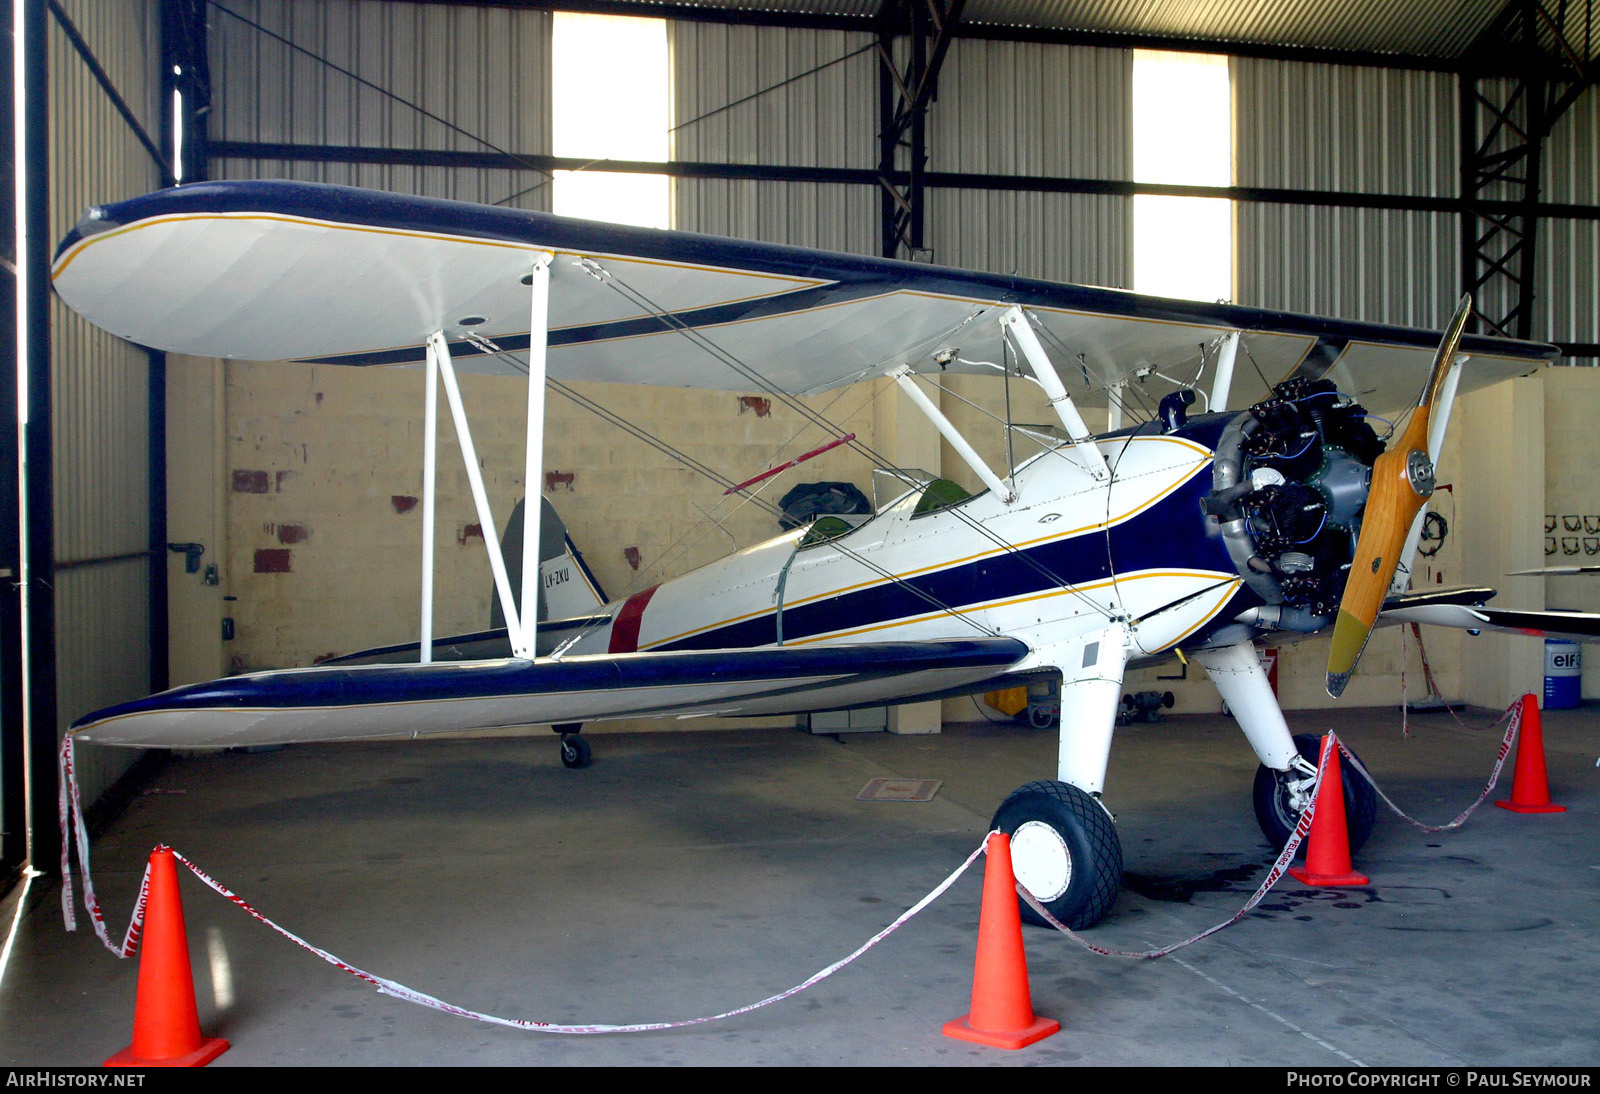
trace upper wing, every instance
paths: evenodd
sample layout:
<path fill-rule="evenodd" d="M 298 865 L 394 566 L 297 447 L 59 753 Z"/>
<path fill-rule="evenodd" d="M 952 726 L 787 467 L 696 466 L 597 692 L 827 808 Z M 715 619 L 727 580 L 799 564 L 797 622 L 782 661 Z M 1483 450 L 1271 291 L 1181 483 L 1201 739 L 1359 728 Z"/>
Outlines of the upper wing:
<path fill-rule="evenodd" d="M 1204 365 L 1202 348 L 1233 330 L 1245 332 L 1232 405 L 1247 405 L 1294 372 L 1329 377 L 1375 410 L 1398 408 L 1416 399 L 1438 340 L 1432 332 L 1195 302 L 698 235 L 592 223 L 538 213 L 299 182 L 219 182 L 194 184 L 91 210 L 58 249 L 54 287 L 70 305 L 101 326 L 134 342 L 177 352 L 258 360 L 307 359 L 366 364 L 418 362 L 425 338 L 441 329 L 460 347 L 459 364 L 472 368 L 471 333 L 510 351 L 527 348 L 529 300 L 522 280 L 539 252 L 551 252 L 549 370 L 557 378 L 746 390 L 814 391 L 877 376 L 906 363 L 919 371 L 989 371 L 1005 358 L 998 316 L 1013 303 L 1026 309 L 1079 403 L 1105 406 L 1108 387 L 1137 378 L 1148 364 L 1186 381 Z M 1557 354 L 1551 346 L 1469 336 L 1463 391 L 1528 371 Z"/>
<path fill-rule="evenodd" d="M 535 660 L 506 659 L 428 664 L 328 666 L 255 673 L 184 687 L 96 712 L 77 721 L 71 731 L 78 740 L 144 747 L 206 747 L 362 739 L 538 724 L 576 723 L 632 717 L 781 714 L 887 703 L 967 688 L 1002 677 L 1028 653 L 1023 642 L 1005 637 L 954 640 L 695 652 L 645 653 Z"/>

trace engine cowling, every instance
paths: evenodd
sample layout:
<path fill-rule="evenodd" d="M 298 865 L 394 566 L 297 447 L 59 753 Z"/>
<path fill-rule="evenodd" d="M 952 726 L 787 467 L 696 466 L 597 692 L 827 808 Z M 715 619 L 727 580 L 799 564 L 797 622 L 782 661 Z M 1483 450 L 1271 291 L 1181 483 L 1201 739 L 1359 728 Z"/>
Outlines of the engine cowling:
<path fill-rule="evenodd" d="M 1231 557 L 1248 585 L 1266 604 L 1252 620 L 1264 627 L 1311 632 L 1326 626 L 1337 609 L 1353 557 L 1371 479 L 1372 465 L 1384 448 L 1361 405 L 1327 381 L 1295 378 L 1277 386 L 1272 397 L 1239 414 L 1222 433 L 1213 467 L 1213 490 L 1205 506 L 1218 520 Z"/>

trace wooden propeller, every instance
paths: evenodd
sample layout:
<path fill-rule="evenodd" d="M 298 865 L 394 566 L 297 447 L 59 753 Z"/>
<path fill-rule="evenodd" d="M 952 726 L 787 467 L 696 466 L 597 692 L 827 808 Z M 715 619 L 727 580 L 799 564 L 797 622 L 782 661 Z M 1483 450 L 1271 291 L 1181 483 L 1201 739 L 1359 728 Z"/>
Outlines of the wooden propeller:
<path fill-rule="evenodd" d="M 1375 462 L 1357 545 L 1335 623 L 1327 668 L 1326 688 L 1331 697 L 1341 696 L 1367 643 L 1398 566 L 1410 526 L 1435 488 L 1435 472 L 1428 448 L 1429 431 L 1436 400 L 1457 350 L 1472 308 L 1470 295 L 1463 297 L 1436 354 L 1430 374 L 1406 429 Z"/>

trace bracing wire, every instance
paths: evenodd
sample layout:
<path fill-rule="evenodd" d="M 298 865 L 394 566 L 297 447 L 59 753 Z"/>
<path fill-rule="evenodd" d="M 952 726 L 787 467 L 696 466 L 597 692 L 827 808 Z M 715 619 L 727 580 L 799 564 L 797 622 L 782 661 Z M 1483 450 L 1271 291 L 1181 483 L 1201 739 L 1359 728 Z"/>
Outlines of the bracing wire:
<path fill-rule="evenodd" d="M 726 350 L 591 259 L 586 259 L 581 263 L 596 278 L 622 295 L 636 306 L 646 309 L 669 329 L 675 331 L 785 405 L 826 431 L 840 437 L 842 432 L 732 353 Z M 947 511 L 1002 550 L 1014 555 L 1052 584 L 1082 599 L 1098 613 L 1110 617 L 1109 611 L 1030 555 L 957 507 Z M 892 470 L 892 465 L 882 454 L 858 439 L 850 442 L 851 447 L 879 466 Z"/>
<path fill-rule="evenodd" d="M 876 50 L 878 44 L 874 42 L 761 89 L 673 126 L 667 132 L 674 133 L 744 104 L 779 89 L 821 72 L 867 52 Z"/>
<path fill-rule="evenodd" d="M 561 394 L 679 462 L 725 488 L 732 485 L 731 481 L 682 451 L 558 381 L 549 380 L 550 385 Z M 997 632 L 900 575 L 895 574 L 836 540 L 829 545 L 885 580 L 897 584 L 935 609 L 960 620 L 986 636 L 996 636 Z M 483 352 L 500 356 L 525 374 L 528 367 L 486 338 L 478 336 L 468 340 Z M 775 516 L 782 516 L 782 510 L 764 499 L 750 498 L 753 503 Z"/>
<path fill-rule="evenodd" d="M 503 149 L 491 141 L 452 122 L 416 103 L 295 42 L 215 0 L 204 0 L 208 5 L 237 21 L 367 88 L 385 96 L 428 119 L 496 153 L 507 157 L 526 169 L 544 176 L 542 180 L 496 201 L 494 205 L 505 205 L 552 184 L 555 172 L 525 156 Z M 668 134 L 684 129 L 876 49 L 877 45 L 873 43 L 818 65 L 671 127 Z M 608 162 L 603 158 L 589 161 L 572 170 L 583 171 Z"/>
<path fill-rule="evenodd" d="M 551 171 L 526 157 L 502 148 L 485 138 L 464 128 L 333 61 L 316 53 L 215 0 L 206 0 L 211 7 L 297 52 L 345 76 L 360 85 L 387 97 L 456 133 L 498 154 L 508 157 L 527 169 L 547 176 L 546 181 L 539 185 L 546 185 L 553 176 Z"/>

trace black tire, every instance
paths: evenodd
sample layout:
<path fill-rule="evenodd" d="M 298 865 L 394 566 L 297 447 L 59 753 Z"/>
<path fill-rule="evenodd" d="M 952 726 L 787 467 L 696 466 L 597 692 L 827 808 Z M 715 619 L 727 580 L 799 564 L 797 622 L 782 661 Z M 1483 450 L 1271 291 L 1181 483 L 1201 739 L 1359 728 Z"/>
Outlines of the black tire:
<path fill-rule="evenodd" d="M 1121 844 L 1110 816 L 1096 800 L 1080 788 L 1058 781 L 1041 781 L 1024 785 L 1010 795 L 998 810 L 990 827 L 1011 836 L 1014 873 L 1058 920 L 1077 931 L 1094 925 L 1107 914 L 1121 885 L 1123 864 Z M 1019 898 L 1023 920 L 1045 926 L 1045 921 Z"/>
<path fill-rule="evenodd" d="M 1253 801 L 1256 817 L 1263 833 L 1273 847 L 1281 848 L 1286 844 L 1299 820 L 1300 812 L 1290 806 L 1286 775 L 1261 765 L 1256 774 L 1253 790 Z M 1341 775 L 1350 849 L 1353 854 L 1363 846 L 1372 833 L 1377 813 L 1377 795 L 1373 786 L 1347 763 L 1341 763 Z M 1322 738 L 1313 735 L 1302 734 L 1293 736 L 1299 754 L 1314 766 L 1319 760 Z"/>
<path fill-rule="evenodd" d="M 588 740 L 576 735 L 562 736 L 560 744 L 561 759 L 564 766 L 570 769 L 578 769 L 587 768 L 592 762 L 592 750 Z"/>

